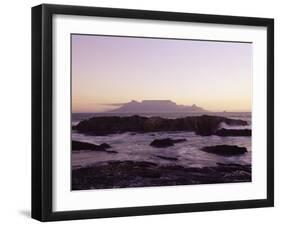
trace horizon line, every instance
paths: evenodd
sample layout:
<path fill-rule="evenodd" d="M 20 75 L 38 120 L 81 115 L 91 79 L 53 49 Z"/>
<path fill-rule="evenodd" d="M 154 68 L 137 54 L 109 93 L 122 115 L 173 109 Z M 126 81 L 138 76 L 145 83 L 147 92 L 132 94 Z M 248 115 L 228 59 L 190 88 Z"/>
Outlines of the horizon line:
<path fill-rule="evenodd" d="M 97 105 L 112 106 L 118 107 L 122 107 L 124 105 L 128 104 L 132 102 L 136 102 L 140 104 L 144 102 L 145 101 L 169 101 L 177 105 L 178 106 L 183 106 L 190 107 L 195 106 L 203 109 L 203 111 L 198 111 L 178 112 L 174 111 L 160 112 L 125 112 L 122 114 L 126 114 L 133 113 L 131 114 L 137 113 L 141 114 L 148 113 L 192 113 L 190 112 L 197 113 L 202 113 L 206 112 L 217 113 L 224 113 L 222 112 L 231 113 L 242 112 L 246 113 L 251 112 L 253 111 L 251 109 L 237 110 L 224 110 L 226 109 L 220 110 L 210 110 L 206 108 L 203 106 L 198 105 L 194 103 L 190 104 L 185 104 L 187 103 L 182 104 L 178 104 L 177 102 L 170 99 L 143 99 L 139 100 L 135 99 L 132 99 L 127 102 L 105 103 L 97 103 Z M 75 111 L 73 112 L 73 107 L 72 109 L 72 113 L 111 113 L 113 114 L 115 113 L 107 110 L 101 111 L 94 111 L 90 110 L 82 111 Z"/>
<path fill-rule="evenodd" d="M 181 114 L 190 113 L 205 113 L 207 115 L 209 113 L 251 113 L 253 112 L 248 110 L 240 111 L 212 111 L 206 110 L 208 111 L 198 111 L 180 112 L 129 112 L 117 113 L 106 111 L 99 111 L 101 112 L 93 111 L 89 111 L 73 112 L 71 111 L 72 114 L 86 113 L 90 113 L 113 114 L 143 114 L 156 113 L 160 114 L 171 113 L 177 113 Z"/>

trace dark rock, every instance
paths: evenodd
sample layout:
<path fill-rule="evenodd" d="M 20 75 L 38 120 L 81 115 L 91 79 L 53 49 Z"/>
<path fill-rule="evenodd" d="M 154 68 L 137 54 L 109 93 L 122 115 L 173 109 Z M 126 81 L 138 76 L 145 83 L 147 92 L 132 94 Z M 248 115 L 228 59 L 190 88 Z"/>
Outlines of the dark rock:
<path fill-rule="evenodd" d="M 106 149 L 110 147 L 108 144 L 104 143 L 100 145 L 93 144 L 85 142 L 76 141 L 72 141 L 72 150 L 84 150 L 101 151 L 106 151 Z"/>
<path fill-rule="evenodd" d="M 226 129 L 222 128 L 224 129 L 220 129 L 215 132 L 215 135 L 220 136 L 251 136 L 252 133 L 250 129 Z"/>
<path fill-rule="evenodd" d="M 231 126 L 238 125 L 247 125 L 247 122 L 242 120 L 231 119 L 223 117 L 215 116 L 204 115 L 199 117 L 194 117 L 196 120 L 195 126 L 195 130 L 196 134 L 200 135 L 205 136 L 213 135 L 218 129 L 222 122 L 223 123 L 224 123 Z"/>
<path fill-rule="evenodd" d="M 175 157 L 169 157 L 158 155 L 155 156 L 161 159 L 167 160 L 176 161 L 179 159 Z"/>
<path fill-rule="evenodd" d="M 218 145 L 216 146 L 211 146 L 203 147 L 202 150 L 206 152 L 215 154 L 224 156 L 228 156 L 239 155 L 243 154 L 247 152 L 247 149 L 245 147 L 241 147 L 234 145 Z"/>
<path fill-rule="evenodd" d="M 75 126 L 72 127 L 79 132 L 88 134 L 99 135 L 104 135 L 116 133 L 131 132 L 136 132 L 140 133 L 147 132 L 170 131 L 193 131 L 200 135 L 208 136 L 214 134 L 218 129 L 221 123 L 224 123 L 228 125 L 247 125 L 246 121 L 216 116 L 211 116 L 207 115 L 186 117 L 185 118 L 169 119 L 158 117 L 143 117 L 136 115 L 132 116 L 126 117 L 109 116 L 111 117 L 94 117 L 80 122 Z"/>
<path fill-rule="evenodd" d="M 72 170 L 72 190 L 99 189 L 114 188 L 137 187 L 159 186 L 180 185 L 205 184 L 243 182 L 251 182 L 251 165 L 226 164 L 210 167 L 185 167 L 177 165 L 165 165 L 161 166 L 151 162 L 139 161 L 110 161 L 105 163 L 92 165 L 82 168 L 76 168 Z"/>
<path fill-rule="evenodd" d="M 164 147 L 173 146 L 174 144 L 173 140 L 169 138 L 165 138 L 167 139 L 156 139 L 153 141 L 152 141 L 150 145 L 156 147 Z"/>
<path fill-rule="evenodd" d="M 225 170 L 231 171 L 231 169 L 241 170 L 242 171 L 246 172 L 251 173 L 251 167 L 248 166 L 250 165 L 242 165 L 234 163 L 230 163 L 226 164 L 222 163 L 217 163 L 217 165 L 221 167 L 218 168 L 222 171 L 227 171 Z"/>
<path fill-rule="evenodd" d="M 174 139 L 167 138 L 163 139 L 156 139 L 152 141 L 150 145 L 156 147 L 165 147 L 172 146 L 176 143 L 180 143 L 186 141 L 186 139 Z"/>

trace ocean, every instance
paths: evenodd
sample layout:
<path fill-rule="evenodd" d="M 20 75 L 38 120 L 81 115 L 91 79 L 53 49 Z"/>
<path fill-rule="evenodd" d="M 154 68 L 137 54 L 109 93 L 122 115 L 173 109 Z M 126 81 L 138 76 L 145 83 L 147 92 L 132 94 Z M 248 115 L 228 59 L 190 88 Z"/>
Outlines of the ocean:
<path fill-rule="evenodd" d="M 81 168 L 87 166 L 115 160 L 120 161 L 124 161 L 128 160 L 135 161 L 143 161 L 152 162 L 161 165 L 180 165 L 186 167 L 198 167 L 215 166 L 219 163 L 230 164 L 239 164 L 244 165 L 251 164 L 251 137 L 221 137 L 213 135 L 211 136 L 203 136 L 197 135 L 193 132 L 162 132 L 136 133 L 128 132 L 120 134 L 112 134 L 104 136 L 94 136 L 77 133 L 74 129 L 72 132 L 72 140 L 86 142 L 96 144 L 106 143 L 113 147 L 109 150 L 115 150 L 118 153 L 110 153 L 95 151 L 86 151 L 72 152 L 72 169 Z M 147 113 L 138 115 L 147 117 L 158 116 L 165 118 L 179 118 L 189 116 L 211 115 L 227 117 L 228 118 L 239 119 L 247 121 L 249 125 L 245 126 L 233 127 L 238 129 L 251 128 L 251 112 L 217 112 L 197 113 L 193 112 L 191 113 Z M 201 148 L 206 146 L 223 145 L 235 145 L 247 148 L 248 152 L 242 155 L 227 157 L 213 154 L 202 151 Z M 72 126 L 87 118 L 105 116 L 129 116 L 133 114 L 87 113 L 72 113 Z M 182 139 L 186 139 L 186 142 L 178 143 L 173 146 L 165 148 L 156 148 L 149 145 L 154 139 L 164 139 L 162 138 Z M 226 128 L 230 126 L 221 124 L 221 128 Z M 159 158 L 159 156 L 168 157 L 168 159 Z M 176 158 L 178 161 L 173 161 L 169 158 Z"/>

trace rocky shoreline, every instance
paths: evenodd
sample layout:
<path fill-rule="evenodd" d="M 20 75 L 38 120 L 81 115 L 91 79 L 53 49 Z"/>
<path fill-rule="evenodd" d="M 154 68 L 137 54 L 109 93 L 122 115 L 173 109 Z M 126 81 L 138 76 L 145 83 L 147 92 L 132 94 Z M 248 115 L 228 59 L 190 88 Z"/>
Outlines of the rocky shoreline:
<path fill-rule="evenodd" d="M 117 116 L 99 117 L 93 117 L 89 119 L 81 121 L 77 125 L 72 127 L 75 130 L 81 133 L 93 135 L 105 135 L 117 133 L 132 132 L 141 132 L 139 133 L 166 131 L 164 132 L 173 131 L 194 131 L 197 135 L 206 136 L 214 135 L 220 129 L 220 125 L 223 123 L 230 126 L 244 126 L 249 124 L 246 121 L 217 116 L 204 115 L 200 116 L 191 116 L 182 118 L 170 119 L 158 117 L 146 117 L 135 115 L 134 116 L 122 117 Z M 230 134 L 234 132 L 230 130 L 228 131 L 225 130 L 218 133 L 218 135 L 227 133 Z M 244 135 L 242 132 L 240 135 Z"/>
<path fill-rule="evenodd" d="M 139 187 L 183 185 L 226 183 L 245 182 L 251 182 L 251 165 L 243 163 L 239 164 L 234 160 L 228 161 L 228 157 L 233 157 L 238 158 L 243 155 L 248 156 L 247 149 L 243 144 L 234 145 L 235 143 L 226 142 L 214 143 L 206 143 L 197 150 L 199 152 L 214 156 L 212 164 L 200 165 L 205 167 L 191 167 L 187 164 L 180 164 L 181 156 L 168 153 L 178 146 L 183 147 L 193 141 L 186 137 L 172 137 L 171 135 L 162 137 L 147 137 L 145 141 L 141 144 L 149 150 L 148 156 L 152 156 L 154 160 L 148 159 L 141 159 L 137 160 L 133 158 L 121 158 L 123 151 L 119 149 L 109 140 L 99 138 L 96 143 L 82 142 L 78 140 L 72 140 L 72 151 L 76 154 L 80 154 L 92 155 L 89 151 L 98 156 L 103 155 L 110 156 L 108 160 L 101 159 L 95 162 L 90 162 L 86 165 L 72 168 L 72 190 L 103 189 L 118 188 Z M 112 116 L 104 117 L 95 117 L 82 121 L 72 128 L 77 132 L 88 135 L 103 136 L 128 132 L 134 137 L 138 134 L 164 132 L 194 132 L 205 140 L 204 136 L 234 137 L 230 139 L 237 139 L 237 137 L 251 137 L 251 129 L 231 129 L 221 128 L 222 123 L 228 126 L 244 126 L 249 124 L 245 121 L 216 116 L 191 116 L 183 118 L 169 119 L 158 117 L 144 117 L 136 115 L 125 117 Z M 129 155 L 134 155 L 134 149 Z M 213 137 L 207 138 L 205 139 L 215 139 Z M 126 144 L 127 140 L 121 140 Z"/>
<path fill-rule="evenodd" d="M 140 187 L 160 186 L 181 185 L 209 184 L 222 183 L 247 182 L 251 182 L 251 165 L 227 164 L 217 163 L 217 166 L 205 167 L 200 168 L 196 167 L 185 167 L 177 165 L 158 165 L 152 162 L 140 161 L 111 161 L 72 170 L 72 190 L 102 189 L 117 188 Z"/>

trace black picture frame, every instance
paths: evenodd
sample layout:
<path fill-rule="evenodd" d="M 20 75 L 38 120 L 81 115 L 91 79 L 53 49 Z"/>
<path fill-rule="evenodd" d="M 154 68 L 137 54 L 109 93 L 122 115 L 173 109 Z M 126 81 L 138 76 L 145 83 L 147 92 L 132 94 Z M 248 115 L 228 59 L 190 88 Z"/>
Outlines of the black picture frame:
<path fill-rule="evenodd" d="M 43 4 L 32 8 L 32 218 L 42 221 L 71 220 L 76 219 L 99 218 L 171 213 L 234 209 L 265 207 L 269 207 L 274 205 L 274 20 L 266 18 L 240 17 L 234 16 L 211 15 L 171 12 L 152 11 L 125 9 L 73 6 Z M 120 18 L 127 18 L 170 21 L 205 23 L 235 25 L 262 26 L 267 28 L 267 199 L 216 202 L 187 204 L 175 204 L 154 206 L 84 210 L 79 210 L 56 212 L 52 210 L 52 125 L 53 96 L 52 89 L 52 19 L 54 14 L 75 15 Z"/>

